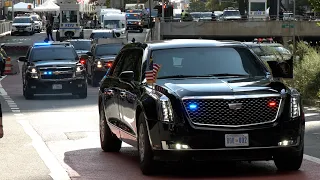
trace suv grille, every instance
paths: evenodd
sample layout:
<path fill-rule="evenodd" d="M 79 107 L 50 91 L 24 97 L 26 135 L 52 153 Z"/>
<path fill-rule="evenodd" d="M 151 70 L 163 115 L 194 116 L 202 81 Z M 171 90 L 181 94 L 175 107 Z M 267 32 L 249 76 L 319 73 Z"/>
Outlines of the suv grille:
<path fill-rule="evenodd" d="M 41 78 L 44 79 L 61 79 L 72 78 L 74 73 L 74 71 L 72 67 L 61 67 L 53 68 L 49 67 L 47 68 L 40 68 Z M 51 72 L 51 74 L 43 74 L 46 72 Z"/>
<path fill-rule="evenodd" d="M 41 75 L 41 78 L 44 79 L 59 79 L 72 78 L 73 76 L 73 74 L 62 74 L 58 75 Z"/>
<path fill-rule="evenodd" d="M 281 101 L 281 97 L 265 97 L 261 98 L 257 98 L 235 99 L 186 99 L 182 101 L 184 105 L 191 122 L 197 125 L 220 126 L 234 127 L 261 124 L 271 122 L 275 120 L 277 116 Z M 242 103 L 242 107 L 238 110 L 230 109 L 228 105 L 234 103 Z M 192 110 L 188 108 L 190 104 L 197 104 L 197 110 Z M 268 106 L 269 101 L 276 102 L 276 106 L 272 107 Z"/>

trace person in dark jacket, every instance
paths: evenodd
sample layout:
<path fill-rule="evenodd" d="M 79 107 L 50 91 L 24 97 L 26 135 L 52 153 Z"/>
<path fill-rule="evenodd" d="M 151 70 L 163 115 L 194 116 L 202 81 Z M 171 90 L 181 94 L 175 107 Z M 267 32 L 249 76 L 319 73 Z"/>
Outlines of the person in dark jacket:
<path fill-rule="evenodd" d="M 52 34 L 53 29 L 51 24 L 52 23 L 48 22 L 46 27 L 47 39 L 49 42 L 51 36 L 52 41 L 54 41 Z"/>
<path fill-rule="evenodd" d="M 4 134 L 3 126 L 2 119 L 2 113 L 1 102 L 0 104 L 0 138 L 2 138 Z"/>

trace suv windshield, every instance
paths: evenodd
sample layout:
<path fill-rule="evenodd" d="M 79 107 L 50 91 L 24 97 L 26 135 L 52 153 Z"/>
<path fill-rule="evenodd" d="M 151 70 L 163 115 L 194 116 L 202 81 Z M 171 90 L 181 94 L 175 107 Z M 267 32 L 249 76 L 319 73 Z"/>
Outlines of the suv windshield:
<path fill-rule="evenodd" d="M 127 19 L 136 19 L 136 20 L 140 19 L 140 14 L 127 14 Z"/>
<path fill-rule="evenodd" d="M 112 32 L 94 32 L 96 33 L 92 33 L 90 36 L 91 39 L 108 38 L 114 38 L 116 37 L 114 33 Z"/>
<path fill-rule="evenodd" d="M 13 23 L 31 23 L 31 19 L 29 18 L 17 18 L 13 20 Z"/>
<path fill-rule="evenodd" d="M 91 47 L 91 42 L 89 41 L 70 41 L 70 42 L 74 47 L 76 50 L 85 50 L 89 51 Z"/>
<path fill-rule="evenodd" d="M 212 76 L 220 74 L 221 75 L 226 74 L 243 76 L 265 76 L 266 69 L 252 53 L 249 49 L 238 47 L 205 47 L 201 48 L 183 48 L 175 49 L 157 50 L 153 51 L 152 56 L 154 63 L 158 64 L 161 66 L 160 70 L 158 74 L 158 78 L 164 77 L 177 76 Z"/>
<path fill-rule="evenodd" d="M 33 61 L 37 61 L 58 60 L 77 60 L 78 58 L 78 57 L 74 49 L 69 47 L 55 47 L 53 48 L 36 48 L 32 50 L 32 52 L 30 60 Z"/>
<path fill-rule="evenodd" d="M 117 55 L 122 48 L 124 46 L 120 44 L 114 44 L 112 45 L 101 45 L 97 46 L 96 50 L 96 54 L 97 56 L 110 55 Z"/>
<path fill-rule="evenodd" d="M 285 55 L 291 55 L 291 52 L 283 47 L 281 46 L 261 46 L 262 50 L 265 52 L 264 55 L 280 55 L 278 54 Z"/>

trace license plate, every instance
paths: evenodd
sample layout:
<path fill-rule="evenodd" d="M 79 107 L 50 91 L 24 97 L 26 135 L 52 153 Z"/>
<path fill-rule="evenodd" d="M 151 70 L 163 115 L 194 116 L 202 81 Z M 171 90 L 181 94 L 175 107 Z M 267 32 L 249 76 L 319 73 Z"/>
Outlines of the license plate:
<path fill-rule="evenodd" d="M 247 134 L 225 134 L 225 146 L 228 147 L 234 147 L 245 146 L 249 146 L 249 135 Z"/>
<path fill-rule="evenodd" d="M 52 89 L 62 89 L 62 84 L 53 84 L 52 87 Z"/>

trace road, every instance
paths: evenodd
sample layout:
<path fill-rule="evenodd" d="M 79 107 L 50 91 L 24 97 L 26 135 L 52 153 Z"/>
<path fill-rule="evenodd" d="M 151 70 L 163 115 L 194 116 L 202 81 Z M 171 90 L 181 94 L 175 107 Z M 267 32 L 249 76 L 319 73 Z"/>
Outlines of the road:
<path fill-rule="evenodd" d="M 0 140 L 0 179 L 19 179 L 46 180 L 52 179 L 59 180 L 70 179 L 99 180 L 130 180 L 137 179 L 141 180 L 162 179 L 222 179 L 226 180 L 235 178 L 240 179 L 265 180 L 269 179 L 278 180 L 292 179 L 297 180 L 318 180 L 320 175 L 320 140 L 320 110 L 310 107 L 305 108 L 307 116 L 306 154 L 301 171 L 293 173 L 278 173 L 272 161 L 266 162 L 241 163 L 233 164 L 204 164 L 189 166 L 182 165 L 163 167 L 163 173 L 150 177 L 142 176 L 139 168 L 137 151 L 125 143 L 120 153 L 105 153 L 100 149 L 98 127 L 97 88 L 88 87 L 88 97 L 84 99 L 78 99 L 71 96 L 40 96 L 32 100 L 25 100 L 22 95 L 21 74 L 4 77 L 0 79 L 0 90 L 5 132 L 4 138 Z M 29 40 L 19 40 L 15 37 L 6 38 L 6 42 L 16 42 L 31 43 L 42 39 L 43 34 L 32 35 Z M 138 41 L 143 41 L 145 33 L 130 33 L 130 38 L 134 37 Z"/>

